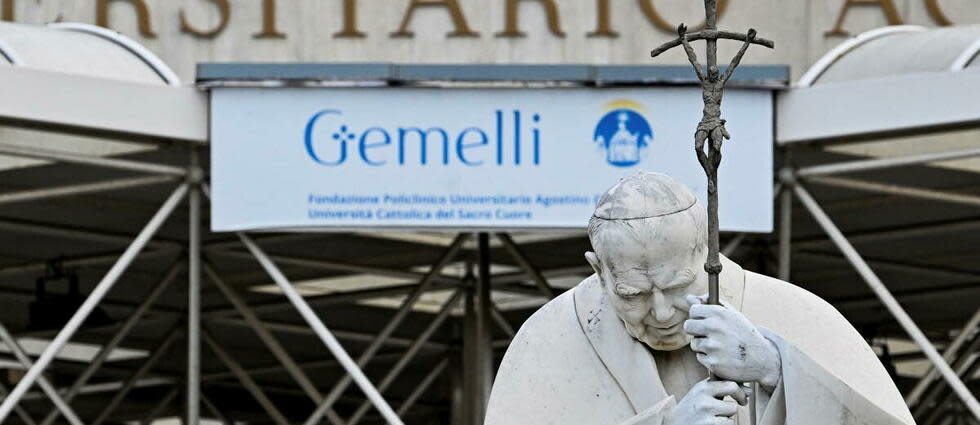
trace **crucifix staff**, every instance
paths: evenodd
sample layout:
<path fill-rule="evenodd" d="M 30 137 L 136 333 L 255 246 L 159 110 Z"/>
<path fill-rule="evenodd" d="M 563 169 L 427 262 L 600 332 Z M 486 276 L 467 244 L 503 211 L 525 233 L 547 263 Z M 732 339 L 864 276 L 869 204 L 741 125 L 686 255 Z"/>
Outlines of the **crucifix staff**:
<path fill-rule="evenodd" d="M 705 266 L 709 276 L 709 287 L 708 304 L 719 304 L 719 288 L 718 278 L 722 268 L 719 256 L 718 189 L 718 170 L 721 160 L 721 148 L 723 140 L 731 138 L 725 127 L 725 120 L 721 118 L 721 102 L 724 88 L 751 44 L 761 45 L 770 48 L 775 47 L 772 41 L 756 37 L 756 32 L 753 28 L 742 34 L 717 30 L 717 0 L 704 0 L 706 13 L 706 25 L 702 31 L 687 34 L 687 27 L 682 23 L 678 28 L 678 38 L 664 44 L 651 52 L 651 56 L 655 57 L 672 48 L 682 45 L 701 83 L 704 106 L 703 115 L 695 133 L 695 149 L 699 162 L 707 175 L 708 207 L 708 255 Z M 717 42 L 720 38 L 743 41 L 742 46 L 722 75 L 717 64 Z M 697 40 L 706 40 L 706 67 L 702 67 L 690 42 Z"/>
<path fill-rule="evenodd" d="M 672 48 L 682 45 L 691 64 L 702 86 L 703 114 L 695 132 L 695 151 L 699 162 L 707 177 L 708 211 L 708 254 L 704 268 L 708 274 L 709 291 L 707 304 L 720 305 L 719 278 L 722 267 L 719 256 L 718 177 L 718 171 L 721 161 L 721 149 L 723 141 L 731 137 L 725 126 L 726 121 L 721 118 L 721 106 L 724 88 L 752 43 L 774 49 L 774 43 L 769 40 L 758 38 L 756 30 L 750 29 L 744 34 L 716 30 L 717 0 L 704 0 L 706 15 L 705 28 L 701 31 L 688 34 L 686 25 L 682 24 L 677 29 L 678 38 L 662 45 L 651 52 L 651 56 L 655 57 Z M 742 45 L 722 75 L 717 64 L 717 42 L 720 38 L 742 41 Z M 702 67 L 690 42 L 696 40 L 706 40 L 706 67 Z M 754 398 L 750 415 L 752 424 L 756 424 Z M 736 397 L 743 405 L 747 397 L 743 391 Z"/>

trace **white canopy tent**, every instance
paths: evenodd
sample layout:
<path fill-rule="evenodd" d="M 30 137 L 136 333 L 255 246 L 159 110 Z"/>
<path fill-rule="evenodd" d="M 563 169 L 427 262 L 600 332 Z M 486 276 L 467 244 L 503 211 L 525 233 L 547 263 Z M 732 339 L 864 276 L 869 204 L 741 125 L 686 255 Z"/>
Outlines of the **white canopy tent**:
<path fill-rule="evenodd" d="M 816 62 L 791 89 L 780 94 L 777 104 L 777 145 L 781 147 L 785 165 L 779 175 L 783 188 L 781 205 L 780 276 L 789 280 L 791 255 L 794 251 L 791 238 L 792 202 L 794 194 L 860 275 L 865 280 L 938 369 L 930 371 L 906 396 L 920 423 L 947 423 L 960 406 L 947 396 L 937 396 L 936 376 L 943 375 L 971 415 L 980 419 L 980 405 L 964 382 L 976 377 L 976 344 L 980 314 L 975 289 L 970 296 L 958 300 L 973 310 L 972 316 L 958 331 L 941 356 L 894 296 L 870 264 L 862 257 L 805 186 L 810 184 L 833 188 L 828 196 L 838 203 L 842 194 L 862 193 L 926 201 L 930 206 L 916 205 L 960 220 L 977 214 L 980 198 L 975 185 L 948 187 L 960 177 L 975 182 L 980 169 L 980 103 L 977 96 L 980 85 L 980 25 L 929 30 L 918 26 L 893 26 L 870 31 L 842 43 Z M 919 256 L 911 259 L 923 272 L 952 265 L 929 264 L 929 253 L 946 251 L 912 236 L 903 241 L 906 245 L 920 244 Z M 910 178 L 910 174 L 921 173 L 923 167 L 954 170 L 967 173 L 947 178 L 940 174 Z M 906 229 L 929 228 L 927 213 L 906 218 Z M 975 248 L 953 266 L 973 271 Z M 945 230 L 932 228 L 932 236 L 964 231 L 963 227 Z M 901 249 L 894 250 L 892 261 L 902 257 Z M 856 220 L 844 217 L 853 227 Z"/>

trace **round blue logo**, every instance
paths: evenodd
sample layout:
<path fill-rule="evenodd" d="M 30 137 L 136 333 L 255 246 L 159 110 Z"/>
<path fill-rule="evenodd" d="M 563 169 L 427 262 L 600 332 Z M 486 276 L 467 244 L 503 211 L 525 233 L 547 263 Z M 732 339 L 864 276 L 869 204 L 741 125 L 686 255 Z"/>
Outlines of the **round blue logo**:
<path fill-rule="evenodd" d="M 647 120 L 638 112 L 630 109 L 616 109 L 604 114 L 594 130 L 593 141 L 606 152 L 606 161 L 613 166 L 622 167 L 628 167 L 638 164 L 641 159 L 641 149 L 648 147 L 653 140 L 653 132 Z"/>

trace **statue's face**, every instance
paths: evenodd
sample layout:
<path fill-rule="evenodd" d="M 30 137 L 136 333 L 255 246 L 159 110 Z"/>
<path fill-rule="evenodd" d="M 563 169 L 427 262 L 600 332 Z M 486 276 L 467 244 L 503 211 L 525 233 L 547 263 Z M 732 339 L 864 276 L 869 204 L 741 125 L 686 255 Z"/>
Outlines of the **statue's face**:
<path fill-rule="evenodd" d="M 708 68 L 708 78 L 713 81 L 718 79 L 719 75 L 719 68 L 713 65 Z"/>
<path fill-rule="evenodd" d="M 652 240 L 640 240 L 615 226 L 603 229 L 602 246 L 596 246 L 598 253 L 589 261 L 598 260 L 599 265 L 593 264 L 601 279 L 607 296 L 630 335 L 654 349 L 667 351 L 680 349 L 689 344 L 691 337 L 683 331 L 683 322 L 687 319 L 690 305 L 686 299 L 686 295 L 701 295 L 707 292 L 707 275 L 703 268 L 705 257 L 704 250 L 692 251 L 690 239 L 696 236 L 697 230 L 689 220 L 678 220 L 664 226 L 660 232 L 649 232 Z"/>

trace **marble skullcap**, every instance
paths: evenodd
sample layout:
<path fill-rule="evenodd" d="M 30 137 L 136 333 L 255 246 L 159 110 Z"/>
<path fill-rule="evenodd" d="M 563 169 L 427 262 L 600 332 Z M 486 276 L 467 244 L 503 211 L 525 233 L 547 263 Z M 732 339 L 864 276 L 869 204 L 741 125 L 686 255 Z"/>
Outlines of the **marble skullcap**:
<path fill-rule="evenodd" d="M 697 198 L 688 188 L 667 175 L 658 173 L 640 171 L 634 175 L 624 177 L 601 197 L 593 214 L 596 218 L 608 220 L 621 220 L 640 219 L 664 216 L 687 210 L 695 204 Z"/>

